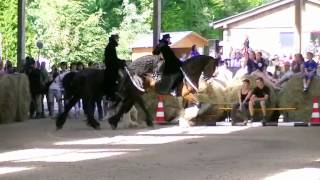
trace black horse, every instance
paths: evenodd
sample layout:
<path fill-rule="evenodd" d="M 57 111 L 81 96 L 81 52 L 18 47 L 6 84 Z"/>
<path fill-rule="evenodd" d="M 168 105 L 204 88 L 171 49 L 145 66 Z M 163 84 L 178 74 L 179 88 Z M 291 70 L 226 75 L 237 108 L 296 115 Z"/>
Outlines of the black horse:
<path fill-rule="evenodd" d="M 84 111 L 87 117 L 87 124 L 95 129 L 100 129 L 100 123 L 94 119 L 94 106 L 95 100 L 99 97 L 106 95 L 107 82 L 105 82 L 105 70 L 91 69 L 86 69 L 78 72 L 71 72 L 65 75 L 63 79 L 63 85 L 65 93 L 66 106 L 63 113 L 59 114 L 56 121 L 56 128 L 61 129 L 65 122 L 69 112 L 74 105 L 81 99 L 82 99 L 84 107 Z M 128 74 L 125 74 L 122 81 L 124 84 L 122 85 L 125 89 L 124 93 L 131 95 L 135 101 L 140 105 L 142 109 L 146 109 L 143 103 L 140 98 L 139 100 L 139 95 L 137 100 L 133 95 L 139 94 L 139 90 L 137 90 L 130 80 Z M 148 126 L 152 126 L 153 124 L 149 115 L 146 121 Z M 127 99 L 122 103 L 126 104 L 124 108 L 130 104 Z M 113 123 L 110 123 L 112 126 L 113 128 Z M 121 103 L 120 101 L 115 103 Z"/>
<path fill-rule="evenodd" d="M 63 87 L 65 92 L 64 97 L 66 104 L 65 108 L 63 113 L 59 114 L 56 121 L 56 128 L 61 129 L 65 122 L 69 112 L 74 105 L 82 98 L 83 104 L 83 108 L 85 113 L 87 117 L 87 124 L 95 129 L 100 129 L 100 124 L 94 118 L 94 105 L 95 101 L 98 97 L 102 97 L 105 94 L 104 72 L 103 70 L 91 69 L 87 69 L 77 72 L 71 72 L 65 75 L 62 81 Z"/>
<path fill-rule="evenodd" d="M 198 85 L 199 77 L 203 74 L 204 79 L 210 78 L 215 71 L 216 67 L 218 64 L 218 60 L 213 58 L 209 56 L 201 55 L 189 59 L 184 62 L 182 66 L 182 70 L 185 76 L 184 80 L 181 81 L 178 86 L 179 94 L 181 96 L 186 100 L 195 103 L 199 103 L 195 95 Z M 142 97 L 143 92 L 139 91 L 135 86 L 134 88 L 132 81 L 126 81 L 125 87 L 120 94 L 124 95 L 124 99 L 120 105 L 119 110 L 114 116 L 110 117 L 109 122 L 114 130 L 116 128 L 118 123 L 123 114 L 128 112 L 132 107 L 137 102 L 142 108 L 147 118 L 147 122 L 151 121 L 151 117 L 149 113 L 145 107 Z M 144 85 L 148 87 L 154 88 L 156 83 L 154 79 L 150 78 L 147 71 L 143 72 L 144 70 L 131 68 L 132 69 L 131 73 L 140 75 L 144 81 Z M 178 58 L 171 53 L 166 52 L 164 48 L 158 47 L 158 51 L 160 51 L 165 59 Z M 147 66 L 150 62 L 145 59 L 145 62 L 140 60 L 139 63 L 140 65 L 136 67 L 143 67 Z M 130 66 L 134 66 L 136 61 L 134 61 Z M 145 63 L 145 66 L 141 65 Z M 153 66 L 156 67 L 156 65 Z"/>

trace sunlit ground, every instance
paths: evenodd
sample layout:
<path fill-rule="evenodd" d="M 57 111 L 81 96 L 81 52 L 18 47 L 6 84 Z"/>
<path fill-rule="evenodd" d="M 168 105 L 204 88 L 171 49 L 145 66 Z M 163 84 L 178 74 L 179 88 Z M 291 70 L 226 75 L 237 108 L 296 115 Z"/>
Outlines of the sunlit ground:
<path fill-rule="evenodd" d="M 126 153 L 131 152 L 138 151 L 141 149 L 25 149 L 27 150 L 22 150 L 3 153 L 0 154 L 0 162 L 5 162 L 9 161 L 14 162 L 67 162 L 75 162 L 80 161 L 97 159 L 126 154 Z"/>
<path fill-rule="evenodd" d="M 11 173 L 14 173 L 23 171 L 30 170 L 34 169 L 34 167 L 0 167 L 0 175 Z"/>
<path fill-rule="evenodd" d="M 189 139 L 201 138 L 204 136 L 114 136 L 116 137 L 108 138 L 110 137 L 98 138 L 86 139 L 82 140 L 70 141 L 58 142 L 53 145 L 145 145 L 164 144 L 169 143 L 177 141 Z"/>
<path fill-rule="evenodd" d="M 199 127 L 181 128 L 176 126 L 174 127 L 170 127 L 147 131 L 145 130 L 139 132 L 135 135 L 121 136 L 108 137 L 85 139 L 58 142 L 54 143 L 58 148 L 37 148 L 20 150 L 0 153 L 0 162 L 9 162 L 13 163 L 30 162 L 55 162 L 62 163 L 101 159 L 114 156 L 118 156 L 139 151 L 143 151 L 143 149 L 135 149 L 131 148 L 121 149 L 117 148 L 107 149 L 92 149 L 75 147 L 75 149 L 70 148 L 59 148 L 66 145 L 155 145 L 164 144 L 186 140 L 203 138 L 207 135 L 214 134 L 226 134 L 247 129 L 249 127 Z M 0 175 L 3 174 L 12 173 L 34 169 L 37 167 L 0 167 Z"/>
<path fill-rule="evenodd" d="M 220 134 L 228 134 L 239 131 L 244 130 L 250 128 L 248 127 L 242 126 L 244 127 L 238 126 L 227 127 L 223 126 L 218 126 L 206 127 L 208 126 L 198 127 L 183 128 L 176 126 L 173 127 L 163 128 L 155 130 L 147 131 L 143 132 L 139 132 L 138 134 L 145 135 L 151 134 L 156 135 L 162 135 L 160 134 L 167 135 L 175 135 L 184 134 L 188 135 L 189 134 L 201 135 Z"/>
<path fill-rule="evenodd" d="M 320 180 L 320 169 L 318 168 L 301 168 L 303 169 L 298 169 L 288 170 L 284 172 L 279 173 L 265 178 L 265 180 Z"/>

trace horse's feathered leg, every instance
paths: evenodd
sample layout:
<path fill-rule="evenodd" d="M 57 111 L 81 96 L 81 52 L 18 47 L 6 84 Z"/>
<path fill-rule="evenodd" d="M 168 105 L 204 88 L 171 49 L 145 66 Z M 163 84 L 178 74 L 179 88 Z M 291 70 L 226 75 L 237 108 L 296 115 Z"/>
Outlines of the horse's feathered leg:
<path fill-rule="evenodd" d="M 85 98 L 84 100 L 86 103 L 86 108 L 85 108 L 87 119 L 88 117 L 87 125 L 91 126 L 92 127 L 97 130 L 100 129 L 100 123 L 95 120 L 94 115 L 94 102 L 95 104 L 94 98 L 90 97 L 92 98 Z"/>
<path fill-rule="evenodd" d="M 108 121 L 112 129 L 115 130 L 117 127 L 121 117 L 123 114 L 128 112 L 132 107 L 134 103 L 132 99 L 126 98 L 120 105 L 119 111 L 114 115 L 111 117 L 110 117 Z"/>
<path fill-rule="evenodd" d="M 142 96 L 135 96 L 135 100 L 137 104 L 141 107 L 144 112 L 146 116 L 145 123 L 146 121 L 147 126 L 151 127 L 153 126 L 153 122 L 150 114 L 146 107 L 144 102 L 143 101 Z"/>
<path fill-rule="evenodd" d="M 68 102 L 65 107 L 64 112 L 58 115 L 56 122 L 56 128 L 57 130 L 62 129 L 63 126 L 65 122 L 69 112 L 74 105 L 81 99 L 77 97 L 72 97 Z"/>

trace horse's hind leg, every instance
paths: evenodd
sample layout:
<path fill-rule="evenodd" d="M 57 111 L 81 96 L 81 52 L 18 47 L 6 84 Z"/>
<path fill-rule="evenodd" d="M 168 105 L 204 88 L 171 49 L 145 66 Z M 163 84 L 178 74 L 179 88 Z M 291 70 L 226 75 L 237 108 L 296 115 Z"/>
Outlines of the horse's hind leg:
<path fill-rule="evenodd" d="M 134 103 L 132 100 L 126 99 L 122 102 L 122 103 L 120 107 L 118 112 L 113 116 L 109 118 L 109 121 L 108 119 L 110 125 L 113 130 L 117 128 L 118 124 L 118 121 L 119 123 L 121 117 L 123 114 L 128 112 L 132 107 Z"/>
<path fill-rule="evenodd" d="M 85 99 L 86 105 L 86 109 L 85 107 L 87 114 L 86 113 L 88 120 L 87 124 L 97 130 L 100 129 L 100 123 L 95 120 L 94 115 L 94 102 L 95 104 L 94 98 L 87 98 Z"/>
<path fill-rule="evenodd" d="M 63 126 L 66 120 L 68 114 L 72 107 L 76 104 L 79 99 L 79 98 L 74 97 L 70 99 L 66 105 L 64 110 L 63 113 L 59 114 L 56 121 L 56 128 L 57 130 L 62 129 Z"/>
<path fill-rule="evenodd" d="M 153 126 L 153 122 L 150 114 L 146 107 L 144 102 L 142 98 L 142 96 L 138 95 L 136 95 L 135 100 L 137 104 L 141 107 L 144 112 L 146 116 L 145 123 L 146 121 L 147 126 L 151 127 Z"/>

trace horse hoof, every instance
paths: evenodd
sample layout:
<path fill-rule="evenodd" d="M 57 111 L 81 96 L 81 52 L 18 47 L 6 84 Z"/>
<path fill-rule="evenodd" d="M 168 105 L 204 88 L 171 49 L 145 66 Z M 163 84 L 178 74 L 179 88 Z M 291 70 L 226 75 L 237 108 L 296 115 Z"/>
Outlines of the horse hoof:
<path fill-rule="evenodd" d="M 117 128 L 117 126 L 113 124 L 110 124 L 112 130 L 116 130 Z"/>
<path fill-rule="evenodd" d="M 58 131 L 62 129 L 64 127 L 62 126 L 56 126 L 56 131 Z"/>
<path fill-rule="evenodd" d="M 101 129 L 100 124 L 96 122 L 97 123 L 93 123 L 87 122 L 87 125 L 95 129 L 96 130 L 100 130 Z"/>
<path fill-rule="evenodd" d="M 154 125 L 152 121 L 151 122 L 147 122 L 147 126 L 150 127 L 154 127 Z"/>

